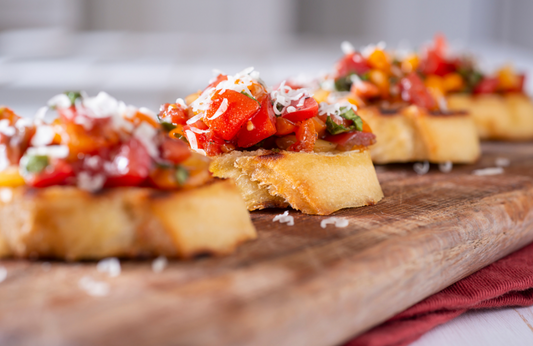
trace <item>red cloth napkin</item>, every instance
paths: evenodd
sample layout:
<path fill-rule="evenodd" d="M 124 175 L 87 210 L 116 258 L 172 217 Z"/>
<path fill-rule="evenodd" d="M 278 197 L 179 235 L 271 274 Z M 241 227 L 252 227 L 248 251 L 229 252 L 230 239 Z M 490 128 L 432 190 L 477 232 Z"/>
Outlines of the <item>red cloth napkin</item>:
<path fill-rule="evenodd" d="M 433 328 L 450 320 L 472 309 L 494 308 L 512 306 L 526 306 L 533 305 L 533 243 L 507 256 L 443 290 L 433 295 L 393 317 L 389 320 L 348 342 L 345 346 L 401 346 L 408 345 Z"/>

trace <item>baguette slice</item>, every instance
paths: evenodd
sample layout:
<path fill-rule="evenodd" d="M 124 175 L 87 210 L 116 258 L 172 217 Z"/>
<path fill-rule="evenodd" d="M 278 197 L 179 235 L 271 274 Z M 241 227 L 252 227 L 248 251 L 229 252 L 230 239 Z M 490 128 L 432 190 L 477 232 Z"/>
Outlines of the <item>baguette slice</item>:
<path fill-rule="evenodd" d="M 376 107 L 367 107 L 359 109 L 358 113 L 369 125 L 376 136 L 377 142 L 370 150 L 373 162 L 378 164 L 420 161 L 427 161 L 435 163 L 441 163 L 449 161 L 455 163 L 473 163 L 480 157 L 480 145 L 473 119 L 466 113 L 459 113 L 433 114 L 415 106 L 410 106 L 394 111 L 383 111 Z"/>
<path fill-rule="evenodd" d="M 33 189 L 25 187 L 11 188 L 0 188 L 0 254 L 6 256 L 40 258 L 54 258 L 70 260 L 97 259 L 112 256 L 122 257 L 159 256 L 190 258 L 204 253 L 218 255 L 231 253 L 239 243 L 256 238 L 256 233 L 234 182 L 217 180 L 212 183 L 193 189 L 178 191 L 165 191 L 146 188 L 113 188 L 94 194 L 73 187 L 57 186 L 40 189 Z"/>
<path fill-rule="evenodd" d="M 497 94 L 477 95 L 474 96 L 466 94 L 453 94 L 447 97 L 448 107 L 453 110 L 462 110 L 471 113 L 475 122 L 480 138 L 485 139 L 516 141 L 533 140 L 533 103 L 530 98 L 525 95 L 518 93 L 509 93 L 502 95 Z"/>
<path fill-rule="evenodd" d="M 272 207 L 284 208 L 290 206 L 307 214 L 328 215 L 340 209 L 370 205 L 376 204 L 383 196 L 368 150 L 328 153 L 307 153 L 284 151 L 277 153 L 267 150 L 257 150 L 259 151 L 243 152 L 236 151 L 213 158 L 210 169 L 216 177 L 234 179 L 239 188 L 249 210 L 254 210 Z"/>

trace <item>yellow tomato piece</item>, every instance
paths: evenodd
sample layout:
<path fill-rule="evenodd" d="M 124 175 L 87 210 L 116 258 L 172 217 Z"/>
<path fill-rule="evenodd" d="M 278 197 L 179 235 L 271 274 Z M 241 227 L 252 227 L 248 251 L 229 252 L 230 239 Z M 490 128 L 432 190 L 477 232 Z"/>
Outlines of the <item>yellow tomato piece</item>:
<path fill-rule="evenodd" d="M 389 79 L 387 74 L 381 70 L 376 69 L 372 69 L 369 73 L 369 79 L 373 84 L 377 86 L 380 91 L 381 95 L 385 98 L 387 97 L 389 93 L 390 85 Z"/>
<path fill-rule="evenodd" d="M 444 80 L 442 77 L 435 75 L 430 75 L 425 79 L 424 83 L 434 98 L 438 100 L 443 97 L 445 96 Z"/>
<path fill-rule="evenodd" d="M 390 70 L 390 61 L 389 57 L 387 53 L 380 49 L 376 49 L 368 56 L 367 60 L 371 67 L 375 69 L 387 72 Z"/>
<path fill-rule="evenodd" d="M 419 65 L 419 59 L 417 55 L 415 54 L 410 54 L 403 60 L 401 64 L 401 68 L 404 73 L 410 73 L 416 70 Z"/>
<path fill-rule="evenodd" d="M 14 187 L 21 186 L 25 185 L 25 182 L 23 178 L 19 173 L 17 167 L 13 166 L 5 170 L 0 172 L 0 187 Z"/>
<path fill-rule="evenodd" d="M 443 78 L 443 88 L 445 92 L 449 92 L 460 91 L 464 86 L 464 81 L 461 75 L 455 72 L 447 74 Z"/>
<path fill-rule="evenodd" d="M 326 102 L 331 92 L 323 89 L 318 89 L 320 90 L 315 91 L 313 96 L 317 103 Z"/>
<path fill-rule="evenodd" d="M 201 95 L 202 91 L 198 91 L 198 92 L 191 94 L 185 97 L 185 100 L 184 100 L 187 105 L 190 105 L 192 103 Z"/>
<path fill-rule="evenodd" d="M 499 88 L 502 89 L 506 90 L 516 88 L 516 87 L 519 83 L 519 79 L 512 65 L 508 64 L 509 65 L 506 65 L 497 72 L 497 76 L 499 83 Z"/>

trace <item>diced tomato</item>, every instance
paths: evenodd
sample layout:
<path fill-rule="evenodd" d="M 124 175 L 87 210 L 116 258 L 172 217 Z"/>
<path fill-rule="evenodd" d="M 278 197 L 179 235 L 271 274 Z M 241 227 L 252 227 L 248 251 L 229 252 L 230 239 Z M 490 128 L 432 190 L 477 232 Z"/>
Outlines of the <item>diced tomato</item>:
<path fill-rule="evenodd" d="M 271 101 L 269 96 L 263 98 L 260 110 L 254 115 L 251 118 L 246 125 L 242 127 L 242 128 L 237 136 L 237 143 L 239 147 L 246 148 L 254 145 L 276 133 L 276 118 Z"/>
<path fill-rule="evenodd" d="M 205 134 L 205 139 L 204 148 L 208 156 L 213 156 L 218 155 L 224 152 L 223 147 L 226 143 L 226 142 L 215 133 L 213 131 L 209 131 L 209 132 Z"/>
<path fill-rule="evenodd" d="M 297 126 L 295 124 L 285 118 L 279 117 L 277 118 L 276 119 L 276 125 L 277 131 L 276 135 L 281 136 L 287 135 L 288 134 L 293 133 L 297 130 Z"/>
<path fill-rule="evenodd" d="M 497 91 L 499 82 L 497 77 L 484 77 L 475 87 L 473 91 L 476 94 L 487 94 L 494 93 Z"/>
<path fill-rule="evenodd" d="M 366 99 L 368 99 L 376 97 L 380 95 L 380 89 L 374 84 L 370 82 L 366 81 L 358 81 L 360 82 L 353 83 L 350 92 L 357 96 Z"/>
<path fill-rule="evenodd" d="M 313 151 L 314 145 L 316 141 L 318 136 L 314 126 L 314 122 L 312 119 L 308 119 L 303 121 L 296 132 L 296 138 L 298 141 L 294 144 L 290 146 L 289 150 L 298 152 L 300 151 L 309 152 Z"/>
<path fill-rule="evenodd" d="M 318 138 L 322 138 L 324 135 L 326 131 L 327 127 L 325 123 L 321 119 L 317 117 L 313 117 L 312 119 L 314 123 L 315 131 L 317 132 L 318 136 Z"/>
<path fill-rule="evenodd" d="M 306 120 L 311 118 L 317 115 L 319 106 L 315 99 L 313 97 L 309 97 L 304 100 L 303 105 L 298 106 L 301 100 L 291 101 L 290 106 L 286 108 L 284 114 L 282 114 L 282 117 L 292 122 L 297 122 Z M 289 113 L 286 109 L 292 107 L 296 109 L 295 111 Z"/>
<path fill-rule="evenodd" d="M 447 44 L 444 36 L 439 34 L 435 36 L 435 42 L 434 46 L 427 49 L 425 58 L 421 61 L 420 66 L 420 70 L 423 74 L 428 75 L 437 75 L 442 77 L 449 73 L 455 72 L 457 69 L 457 61 L 453 60 L 448 60 L 446 57 Z"/>
<path fill-rule="evenodd" d="M 210 88 L 212 88 L 216 87 L 219 83 L 228 79 L 227 75 L 221 74 L 219 74 L 212 83 L 209 84 L 204 90 L 204 91 Z"/>
<path fill-rule="evenodd" d="M 222 95 L 217 93 L 213 98 L 210 107 L 206 113 L 205 122 L 213 132 L 225 140 L 232 140 L 240 130 L 245 123 L 258 111 L 260 107 L 259 102 L 241 93 L 231 90 L 226 90 Z M 227 108 L 222 114 L 211 120 L 223 103 L 227 104 Z"/>
<path fill-rule="evenodd" d="M 180 163 L 190 157 L 191 153 L 187 145 L 184 141 L 176 139 L 165 138 L 161 146 L 161 157 L 165 160 L 169 161 L 175 164 Z"/>
<path fill-rule="evenodd" d="M 112 165 L 113 169 L 109 172 L 105 183 L 105 187 L 129 186 L 139 186 L 145 181 L 148 176 L 152 164 L 152 160 L 147 150 L 141 142 L 134 138 L 121 145 L 118 151 L 112 161 Z"/>
<path fill-rule="evenodd" d="M 36 174 L 31 174 L 25 178 L 26 182 L 29 186 L 39 188 L 46 187 L 54 185 L 64 185 L 70 182 L 68 181 L 74 178 L 75 174 L 73 167 L 68 163 L 64 160 L 56 160 L 53 162 L 40 173 Z"/>
<path fill-rule="evenodd" d="M 325 140 L 337 144 L 337 150 L 344 151 L 348 151 L 353 149 L 357 147 L 367 147 L 375 143 L 375 139 L 376 137 L 373 133 L 356 131 L 352 131 L 339 134 L 326 136 Z"/>
<path fill-rule="evenodd" d="M 408 75 L 400 80 L 400 84 L 402 99 L 415 105 L 428 109 L 434 109 L 437 107 L 437 103 L 428 90 L 421 79 L 416 73 L 413 72 Z"/>
<path fill-rule="evenodd" d="M 176 125 L 176 124 L 185 125 L 187 120 L 188 120 L 187 111 L 182 105 L 176 104 L 172 104 L 166 103 L 160 107 L 160 111 L 159 116 L 162 121 L 169 122 Z"/>
<path fill-rule="evenodd" d="M 347 54 L 338 61 L 335 67 L 336 73 L 335 78 L 344 77 L 352 73 L 357 73 L 355 74 L 361 75 L 369 71 L 371 68 L 369 64 L 366 60 L 361 54 L 357 52 Z"/>

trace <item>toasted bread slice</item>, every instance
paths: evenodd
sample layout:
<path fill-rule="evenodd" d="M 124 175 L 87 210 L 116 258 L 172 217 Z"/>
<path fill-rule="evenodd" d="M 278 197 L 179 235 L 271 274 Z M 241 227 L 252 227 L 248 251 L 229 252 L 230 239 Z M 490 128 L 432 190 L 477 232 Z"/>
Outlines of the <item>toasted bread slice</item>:
<path fill-rule="evenodd" d="M 481 139 L 488 139 L 518 141 L 529 140 L 533 139 L 533 103 L 529 97 L 520 93 L 509 93 L 502 95 L 497 94 L 477 95 L 474 96 L 466 94 L 453 94 L 447 97 L 448 107 L 453 110 L 463 110 L 471 113 L 475 122 L 479 135 Z"/>
<path fill-rule="evenodd" d="M 89 259 L 98 259 L 111 256 L 123 257 L 158 256 L 189 258 L 205 253 L 219 255 L 231 253 L 239 243 L 256 238 L 256 233 L 238 191 L 232 181 L 217 181 L 194 189 L 178 191 L 167 191 L 144 188 L 114 188 L 95 193 L 90 193 L 74 187 L 56 186 L 40 189 L 33 189 L 25 187 L 11 188 L 0 188 L 0 251 L 3 256 L 53 258 L 70 260 Z"/>
<path fill-rule="evenodd" d="M 240 152 L 236 151 L 213 158 L 210 169 L 216 177 L 227 178 L 232 177 L 239 188 L 249 210 L 261 209 L 271 207 L 285 207 L 289 206 L 308 214 L 328 215 L 340 209 L 370 205 L 376 204 L 383 196 L 368 150 L 327 153 L 308 153 L 284 151 L 277 153 L 266 150 Z"/>
<path fill-rule="evenodd" d="M 372 160 L 376 163 L 385 163 L 423 161 L 429 161 L 435 163 L 440 163 L 449 161 L 455 163 L 473 163 L 480 157 L 480 145 L 473 119 L 465 113 L 432 114 L 416 106 L 411 106 L 392 111 L 383 111 L 376 107 L 366 107 L 358 110 L 358 114 L 369 124 L 377 138 L 377 143 L 371 147 Z"/>

